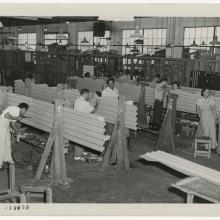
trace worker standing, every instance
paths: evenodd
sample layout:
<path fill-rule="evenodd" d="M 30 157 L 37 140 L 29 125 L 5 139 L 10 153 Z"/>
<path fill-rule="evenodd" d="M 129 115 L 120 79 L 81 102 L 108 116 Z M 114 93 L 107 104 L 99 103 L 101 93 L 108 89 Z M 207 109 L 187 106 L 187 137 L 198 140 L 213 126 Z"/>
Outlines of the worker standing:
<path fill-rule="evenodd" d="M 156 84 L 154 91 L 154 104 L 153 117 L 153 121 L 152 123 L 153 129 L 158 130 L 160 129 L 161 125 L 162 118 L 163 100 L 167 90 L 166 86 L 167 86 L 168 79 L 167 78 L 163 78 L 161 81 Z"/>
<path fill-rule="evenodd" d="M 0 116 L 0 169 L 2 166 L 4 161 L 5 162 L 14 163 L 11 154 L 11 132 L 13 128 L 15 120 L 16 121 L 18 121 L 22 119 L 27 111 L 29 106 L 25 103 L 21 103 L 17 106 L 11 106 L 5 109 Z"/>
<path fill-rule="evenodd" d="M 117 88 L 115 86 L 115 82 L 114 78 L 109 78 L 107 81 L 107 86 L 102 92 L 102 97 L 110 96 L 117 97 L 118 97 L 119 93 Z"/>

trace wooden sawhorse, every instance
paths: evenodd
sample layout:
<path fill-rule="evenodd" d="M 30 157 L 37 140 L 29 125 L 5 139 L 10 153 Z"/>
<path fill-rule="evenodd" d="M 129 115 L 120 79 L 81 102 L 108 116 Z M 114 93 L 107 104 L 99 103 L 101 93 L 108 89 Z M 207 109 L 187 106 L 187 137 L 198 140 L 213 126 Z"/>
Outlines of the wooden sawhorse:
<path fill-rule="evenodd" d="M 193 200 L 195 196 L 199 197 L 213 203 L 220 203 L 220 186 L 214 184 L 206 180 L 199 177 L 188 177 L 174 184 L 171 184 L 171 186 L 187 194 L 187 203 L 193 203 Z"/>

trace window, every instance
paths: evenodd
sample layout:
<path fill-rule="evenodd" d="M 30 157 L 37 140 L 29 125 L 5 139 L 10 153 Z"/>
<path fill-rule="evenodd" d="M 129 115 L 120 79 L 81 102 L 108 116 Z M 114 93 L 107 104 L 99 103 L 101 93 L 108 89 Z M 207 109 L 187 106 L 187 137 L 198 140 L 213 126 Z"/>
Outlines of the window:
<path fill-rule="evenodd" d="M 185 28 L 184 33 L 184 46 L 190 46 L 193 42 L 195 39 L 195 43 L 198 45 L 201 45 L 203 41 L 204 41 L 206 45 L 209 45 L 209 42 L 213 40 L 214 32 L 214 27 L 195 27 L 191 28 Z"/>
<path fill-rule="evenodd" d="M 133 29 L 131 30 L 123 30 L 122 43 L 123 47 L 122 45 L 122 55 L 128 54 L 132 53 L 129 51 L 134 47 L 130 46 L 136 44 L 134 43 L 135 39 L 130 38 L 130 35 L 134 33 L 135 30 Z M 142 53 L 142 47 L 141 45 L 136 47 L 139 49 Z M 139 33 L 142 34 L 143 34 L 143 30 L 139 30 Z M 125 45 L 130 45 L 129 47 Z"/>
<path fill-rule="evenodd" d="M 24 50 L 35 50 L 36 48 L 36 33 L 19 33 L 18 35 L 18 39 L 19 49 Z"/>
<path fill-rule="evenodd" d="M 110 31 L 105 31 L 105 36 L 103 37 L 93 37 L 93 31 L 87 31 L 85 32 L 78 32 L 78 49 L 84 51 L 95 48 L 95 46 L 100 45 L 102 45 L 102 47 L 98 47 L 99 50 L 102 51 L 109 51 L 110 48 L 108 43 L 108 39 L 105 39 L 111 36 L 110 35 Z M 83 43 L 84 37 L 88 42 L 89 43 Z"/>
<path fill-rule="evenodd" d="M 61 40 L 56 38 L 59 33 L 47 33 L 49 34 L 45 34 L 45 45 L 47 45 L 47 46 L 52 44 L 54 43 L 58 43 L 60 45 L 64 45 L 68 44 L 68 35 L 69 37 L 68 33 L 63 33 L 64 36 L 66 36 L 66 39 Z"/>
<path fill-rule="evenodd" d="M 142 52 L 145 53 L 152 49 L 161 48 L 161 47 L 165 47 L 166 43 L 166 29 L 143 29 L 138 32 L 144 36 L 144 43 L 143 45 L 139 45 L 135 46 L 140 50 L 141 54 Z M 131 49 L 132 49 L 131 45 L 134 45 L 136 39 L 132 39 L 131 40 L 130 35 L 134 33 L 135 30 L 134 29 L 132 30 L 123 30 L 123 37 L 122 44 L 125 46 L 122 46 L 122 54 L 129 54 Z M 130 47 L 126 47 L 127 44 L 131 46 Z"/>
<path fill-rule="evenodd" d="M 152 49 L 154 49 L 161 48 L 166 46 L 166 33 L 167 29 L 144 29 L 144 41 L 143 52 L 145 53 Z"/>
<path fill-rule="evenodd" d="M 80 49 L 81 51 L 85 51 L 93 48 L 93 31 L 88 31 L 84 32 L 78 32 L 78 46 L 79 44 L 78 49 Z M 89 43 L 84 43 L 82 42 L 84 39 L 85 38 L 88 42 Z"/>

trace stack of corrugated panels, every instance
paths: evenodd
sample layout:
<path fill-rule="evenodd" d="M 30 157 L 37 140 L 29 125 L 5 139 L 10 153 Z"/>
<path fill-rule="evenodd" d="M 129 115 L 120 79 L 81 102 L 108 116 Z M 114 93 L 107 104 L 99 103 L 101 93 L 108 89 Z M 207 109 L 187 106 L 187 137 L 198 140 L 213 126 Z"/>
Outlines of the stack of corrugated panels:
<path fill-rule="evenodd" d="M 98 115 L 82 113 L 66 107 L 64 107 L 64 115 L 63 124 L 64 138 L 82 145 L 100 152 L 104 150 L 103 144 L 104 145 L 106 138 L 104 134 L 105 132 L 105 128 L 106 124 L 104 118 Z"/>
<path fill-rule="evenodd" d="M 57 96 L 57 87 L 48 87 L 48 85 L 46 84 L 34 84 L 31 89 L 31 94 L 32 98 L 33 98 L 44 101 L 49 102 L 54 102 Z"/>
<path fill-rule="evenodd" d="M 25 84 L 22 80 L 15 80 L 14 83 L 14 87 L 15 93 L 22 95 L 25 95 L 26 91 Z"/>
<path fill-rule="evenodd" d="M 8 93 L 8 106 L 16 106 L 20 103 L 24 102 L 28 104 L 29 108 L 26 114 L 27 118 L 28 116 L 29 118 L 22 119 L 22 123 L 44 131 L 49 132 L 53 125 L 54 119 L 54 105 L 49 103 L 38 100 L 28 97 L 12 93 Z"/>
<path fill-rule="evenodd" d="M 154 101 L 154 88 L 153 88 L 146 86 L 145 89 L 145 104 L 148 105 L 152 105 L 153 107 Z"/>
<path fill-rule="evenodd" d="M 105 97 L 101 98 L 99 106 L 97 110 L 97 114 L 102 116 L 105 118 L 106 122 L 110 123 L 115 124 L 118 114 L 118 100 L 117 98 L 109 97 Z M 130 129 L 137 130 L 137 107 L 130 102 L 126 102 L 125 121 L 125 127 Z"/>
<path fill-rule="evenodd" d="M 77 98 L 80 97 L 80 92 L 76 89 L 65 89 L 63 93 L 64 98 L 64 102 L 67 103 L 64 105 L 68 106 L 72 106 L 72 108 Z"/>
<path fill-rule="evenodd" d="M 127 100 L 131 100 L 135 102 L 138 102 L 138 100 L 140 92 L 140 86 L 132 85 L 128 83 L 123 83 L 119 85 L 119 91 L 120 95 L 121 95 L 125 96 Z"/>

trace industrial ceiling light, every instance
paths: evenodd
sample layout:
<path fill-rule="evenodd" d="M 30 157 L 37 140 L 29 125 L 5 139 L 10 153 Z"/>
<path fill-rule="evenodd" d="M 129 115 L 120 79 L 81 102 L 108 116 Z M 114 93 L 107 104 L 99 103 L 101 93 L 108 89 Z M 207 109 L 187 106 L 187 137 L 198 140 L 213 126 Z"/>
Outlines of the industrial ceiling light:
<path fill-rule="evenodd" d="M 135 39 L 135 44 L 142 45 L 144 41 L 141 39 L 137 39 L 136 41 Z"/>
<path fill-rule="evenodd" d="M 56 39 L 60 40 L 64 40 L 68 38 L 63 34 L 63 31 L 61 27 L 60 30 L 59 34 L 57 34 Z"/>
<path fill-rule="evenodd" d="M 22 27 L 20 25 L 17 30 L 20 31 L 22 31 Z"/>
<path fill-rule="evenodd" d="M 46 24 L 44 27 L 44 31 L 47 31 L 48 30 L 48 26 Z"/>
<path fill-rule="evenodd" d="M 62 25 L 62 16 L 60 17 L 61 19 L 60 27 L 59 34 L 57 34 L 56 39 L 60 40 L 64 40 L 68 38 L 63 34 Z"/>
<path fill-rule="evenodd" d="M 64 23 L 68 24 L 71 22 L 67 21 Z"/>
<path fill-rule="evenodd" d="M 83 44 L 88 44 L 90 42 L 85 38 L 87 37 L 83 37 L 83 40 L 80 42 Z"/>
<path fill-rule="evenodd" d="M 205 41 L 203 39 L 201 46 L 206 46 Z"/>
<path fill-rule="evenodd" d="M 217 16 L 216 22 L 216 26 L 213 28 L 215 28 L 214 31 L 215 34 L 213 38 L 213 42 L 212 40 L 209 44 L 214 45 L 212 46 L 216 45 L 220 45 L 220 41 L 218 41 L 218 36 L 216 34 L 216 28 L 218 25 L 218 18 Z"/>
<path fill-rule="evenodd" d="M 139 26 L 137 25 L 136 24 L 136 20 L 135 18 L 135 22 L 134 22 L 136 27 L 134 33 L 129 36 L 129 38 L 133 38 L 142 39 L 145 37 L 139 32 Z M 141 26 L 141 17 L 140 19 L 140 24 Z"/>
<path fill-rule="evenodd" d="M 130 52 L 135 53 L 139 53 L 141 51 L 134 45 L 133 49 L 130 50 Z"/>
<path fill-rule="evenodd" d="M 194 47 L 198 47 L 198 43 L 197 45 L 195 40 L 193 40 L 193 43 L 189 46 Z"/>
<path fill-rule="evenodd" d="M 218 36 L 215 35 L 213 38 L 213 42 L 212 40 L 209 44 L 214 45 L 220 45 L 220 41 L 218 41 Z"/>

